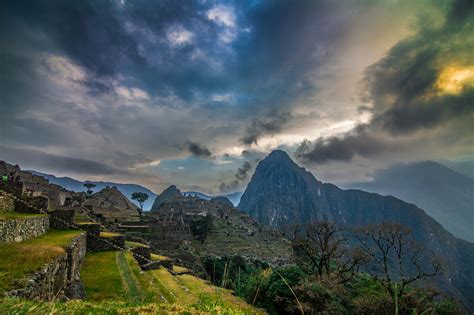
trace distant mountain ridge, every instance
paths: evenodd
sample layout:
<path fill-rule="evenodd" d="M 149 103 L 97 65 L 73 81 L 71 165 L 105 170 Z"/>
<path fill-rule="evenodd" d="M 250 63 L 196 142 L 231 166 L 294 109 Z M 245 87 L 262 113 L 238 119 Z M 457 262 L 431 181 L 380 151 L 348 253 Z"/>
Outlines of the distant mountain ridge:
<path fill-rule="evenodd" d="M 58 177 L 54 175 L 31 170 L 28 171 L 36 175 L 42 176 L 47 179 L 52 183 L 63 187 L 68 190 L 76 192 L 80 192 L 88 190 L 83 185 L 86 183 L 92 183 L 96 185 L 94 189 L 95 192 L 102 190 L 108 186 L 111 187 L 115 186 L 132 202 L 139 207 L 139 203 L 131 199 L 132 192 L 142 192 L 149 195 L 149 199 L 144 204 L 144 211 L 148 211 L 152 209 L 152 206 L 158 194 L 143 186 L 135 184 L 127 184 L 111 182 L 93 181 L 82 181 L 69 177 Z M 226 197 L 236 206 L 237 206 L 243 193 L 241 192 L 236 192 L 223 195 L 209 195 L 195 191 L 187 191 L 182 194 L 197 196 L 202 199 L 209 200 L 216 197 Z"/>
<path fill-rule="evenodd" d="M 35 171 L 29 171 L 36 175 L 42 176 L 47 179 L 52 183 L 63 187 L 68 190 L 79 192 L 88 190 L 83 186 L 85 182 L 86 183 L 92 183 L 96 185 L 93 192 L 97 192 L 107 187 L 107 186 L 112 187 L 114 186 L 131 201 L 137 206 L 139 206 L 138 202 L 131 200 L 132 193 L 137 192 L 143 192 L 149 195 L 149 199 L 145 202 L 144 207 L 144 211 L 150 210 L 153 203 L 157 195 L 153 192 L 147 188 L 140 185 L 134 184 L 124 184 L 111 182 L 93 181 L 81 181 L 68 177 L 56 177 L 56 176 Z"/>
<path fill-rule="evenodd" d="M 419 244 L 423 246 L 431 255 L 443 257 L 448 268 L 444 274 L 437 279 L 437 284 L 442 288 L 465 301 L 474 310 L 474 267 L 474 244 L 456 238 L 422 210 L 414 205 L 390 196 L 383 196 L 358 190 L 343 190 L 334 185 L 320 182 L 310 173 L 293 162 L 286 152 L 277 150 L 273 152 L 259 163 L 242 197 L 238 207 L 255 218 L 261 223 L 285 230 L 293 224 L 299 224 L 304 225 L 312 221 L 319 219 L 332 221 L 340 225 L 357 226 L 388 221 L 397 222 L 410 228 Z"/>
<path fill-rule="evenodd" d="M 413 163 L 397 165 L 376 173 L 373 181 L 351 184 L 351 188 L 360 189 L 385 195 L 392 195 L 405 201 L 414 203 L 423 209 L 453 234 L 474 243 L 474 179 L 465 176 L 439 163 L 430 161 Z"/>

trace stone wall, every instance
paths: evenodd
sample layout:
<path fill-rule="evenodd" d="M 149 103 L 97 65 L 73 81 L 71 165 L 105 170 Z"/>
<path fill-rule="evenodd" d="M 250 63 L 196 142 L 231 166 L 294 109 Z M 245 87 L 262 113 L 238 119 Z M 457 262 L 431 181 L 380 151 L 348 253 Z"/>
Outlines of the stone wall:
<path fill-rule="evenodd" d="M 48 231 L 49 227 L 49 219 L 47 215 L 42 216 L 38 216 L 26 218 L 11 219 L 3 221 L 0 221 L 0 243 L 20 242 L 24 240 L 29 239 L 40 236 Z"/>
<path fill-rule="evenodd" d="M 75 226 L 74 223 L 75 210 L 55 210 L 50 213 L 50 224 L 51 228 L 62 230 L 72 229 Z"/>
<path fill-rule="evenodd" d="M 3 212 L 14 211 L 15 204 L 13 198 L 7 194 L 2 191 L 0 191 L 0 212 Z"/>
<path fill-rule="evenodd" d="M 94 237 L 88 236 L 87 239 L 87 247 L 89 251 L 111 251 L 118 250 L 125 247 L 125 236 L 123 235 L 117 235 L 119 236 L 107 237 Z"/>
<path fill-rule="evenodd" d="M 23 282 L 27 284 L 22 288 L 11 291 L 7 294 L 10 296 L 23 298 L 32 300 L 49 301 L 56 299 L 62 300 L 80 298 L 85 296 L 80 280 L 80 271 L 86 251 L 86 238 L 85 234 L 81 234 L 72 241 L 66 248 L 64 254 L 50 262 L 40 271 L 31 276 L 28 280 Z"/>

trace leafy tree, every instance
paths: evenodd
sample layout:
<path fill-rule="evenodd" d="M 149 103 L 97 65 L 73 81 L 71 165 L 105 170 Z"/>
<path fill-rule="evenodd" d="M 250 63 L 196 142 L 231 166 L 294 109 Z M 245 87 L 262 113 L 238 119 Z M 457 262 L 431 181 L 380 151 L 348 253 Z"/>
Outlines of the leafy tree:
<path fill-rule="evenodd" d="M 93 193 L 93 188 L 97 187 L 96 186 L 95 184 L 91 183 L 84 183 L 83 187 L 84 185 L 87 189 L 87 194 L 90 195 Z"/>
<path fill-rule="evenodd" d="M 194 239 L 198 240 L 202 243 L 204 242 L 212 226 L 212 219 L 211 215 L 207 215 L 203 216 L 199 216 L 194 218 L 190 223 L 190 228 Z"/>
<path fill-rule="evenodd" d="M 142 216 L 143 208 L 144 204 L 148 199 L 149 198 L 148 194 L 141 192 L 133 192 L 130 199 L 135 200 L 139 203 L 140 207 L 139 215 Z"/>
<path fill-rule="evenodd" d="M 439 261 L 427 259 L 427 257 L 423 257 L 421 247 L 412 239 L 410 229 L 399 224 L 387 222 L 377 225 L 369 225 L 357 230 L 356 237 L 359 241 L 364 252 L 371 257 L 380 274 L 379 279 L 394 301 L 397 309 L 398 304 L 397 300 L 402 298 L 408 286 L 414 282 L 424 278 L 436 276 L 442 273 L 442 268 Z"/>

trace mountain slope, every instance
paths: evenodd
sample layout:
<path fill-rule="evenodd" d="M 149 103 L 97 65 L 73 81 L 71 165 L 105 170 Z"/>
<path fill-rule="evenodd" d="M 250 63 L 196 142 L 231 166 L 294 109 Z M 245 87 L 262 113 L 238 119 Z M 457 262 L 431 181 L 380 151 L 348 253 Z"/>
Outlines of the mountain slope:
<path fill-rule="evenodd" d="M 305 224 L 317 219 L 327 219 L 343 225 L 356 226 L 387 221 L 394 221 L 409 227 L 413 231 L 413 235 L 422 246 L 432 255 L 443 257 L 448 268 L 444 274 L 438 278 L 437 283 L 440 287 L 461 298 L 474 309 L 474 271 L 472 267 L 474 263 L 474 244 L 456 238 L 422 210 L 413 205 L 393 197 L 387 197 L 358 190 L 343 190 L 332 184 L 324 184 L 319 181 L 309 172 L 295 164 L 284 151 L 274 151 L 258 165 L 247 188 L 242 197 L 239 208 L 253 216 L 260 222 L 282 229 L 286 229 L 295 223 Z"/>
<path fill-rule="evenodd" d="M 153 202 L 157 195 L 150 190 L 140 185 L 132 184 L 124 184 L 111 182 L 93 181 L 81 181 L 68 177 L 56 177 L 56 176 L 35 171 L 29 171 L 36 175 L 42 176 L 47 179 L 51 183 L 61 186 L 68 190 L 76 192 L 86 191 L 86 189 L 83 185 L 87 182 L 88 183 L 92 183 L 96 185 L 94 191 L 99 191 L 107 187 L 107 186 L 111 187 L 115 186 L 130 200 L 137 206 L 140 206 L 138 202 L 131 200 L 132 193 L 137 192 L 143 192 L 148 194 L 149 198 L 144 204 L 144 210 L 147 211 L 151 209 Z"/>
<path fill-rule="evenodd" d="M 392 195 L 403 200 L 414 203 L 418 206 L 426 210 L 426 212 L 440 223 L 449 231 L 455 235 L 474 243 L 474 180 L 456 172 L 439 163 L 428 161 L 416 163 L 397 165 L 388 169 L 378 172 L 373 182 L 351 184 L 351 187 L 386 195 Z"/>

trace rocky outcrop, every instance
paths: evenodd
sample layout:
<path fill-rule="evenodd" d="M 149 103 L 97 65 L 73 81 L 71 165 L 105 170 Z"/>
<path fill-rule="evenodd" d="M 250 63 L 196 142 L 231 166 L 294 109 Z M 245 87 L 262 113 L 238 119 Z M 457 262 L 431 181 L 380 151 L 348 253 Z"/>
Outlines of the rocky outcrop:
<path fill-rule="evenodd" d="M 295 164 L 284 151 L 274 151 L 267 158 L 260 162 L 240 202 L 239 207 L 254 217 L 260 222 L 283 230 L 296 223 L 302 225 L 318 219 L 329 220 L 345 226 L 357 226 L 386 221 L 397 222 L 410 228 L 418 243 L 422 245 L 429 255 L 443 257 L 447 267 L 443 275 L 438 278 L 438 285 L 446 291 L 465 300 L 474 308 L 474 268 L 474 244 L 456 238 L 422 210 L 413 205 L 393 197 L 380 195 L 357 190 L 343 190 L 334 185 L 321 183 L 309 172 Z"/>
<path fill-rule="evenodd" d="M 139 216 L 138 208 L 124 195 L 115 187 L 107 187 L 85 199 L 83 206 L 95 215 L 101 215 L 104 219 L 105 222 L 112 223 L 125 221 L 138 220 Z"/>
<path fill-rule="evenodd" d="M 86 200 L 84 204 L 87 205 L 91 205 L 95 207 L 111 208 L 128 209 L 135 211 L 138 209 L 133 203 L 114 186 L 112 187 L 107 186 L 107 187 L 96 193 Z"/>
<path fill-rule="evenodd" d="M 171 185 L 161 193 L 157 196 L 152 206 L 151 211 L 154 211 L 159 210 L 161 205 L 174 199 L 178 197 L 182 196 L 181 192 L 175 185 Z"/>
<path fill-rule="evenodd" d="M 80 271 L 86 251 L 86 238 L 85 234 L 81 234 L 72 241 L 65 249 L 65 253 L 49 263 L 40 271 L 36 273 L 26 281 L 24 287 L 10 291 L 8 295 L 14 297 L 19 297 L 33 300 L 50 301 L 57 299 L 62 300 L 84 297 L 85 295 L 80 282 Z"/>
<path fill-rule="evenodd" d="M 39 216 L 22 217 L 5 219 L 5 220 L 0 219 L 0 243 L 4 243 L 19 242 L 29 239 L 37 237 L 46 233 L 49 229 L 49 217 L 46 215 L 37 215 Z"/>

